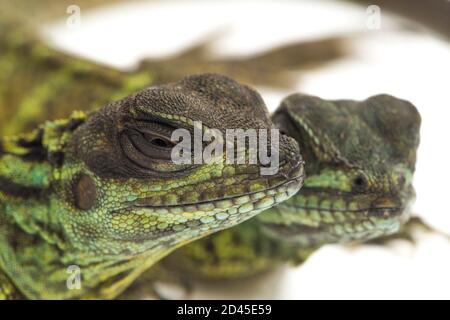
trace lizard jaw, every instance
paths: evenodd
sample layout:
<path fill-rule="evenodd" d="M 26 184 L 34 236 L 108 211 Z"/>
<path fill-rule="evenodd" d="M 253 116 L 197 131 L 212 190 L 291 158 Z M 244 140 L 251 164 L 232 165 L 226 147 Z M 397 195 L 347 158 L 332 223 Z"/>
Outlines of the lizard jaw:
<path fill-rule="evenodd" d="M 269 236 L 292 243 L 297 243 L 303 246 L 312 246 L 330 243 L 346 243 L 354 241 L 365 241 L 382 236 L 386 236 L 396 232 L 409 220 L 411 211 L 409 202 L 392 206 L 373 206 L 351 210 L 347 209 L 326 209 L 318 207 L 294 206 L 284 203 L 272 210 L 294 213 L 296 219 L 289 222 L 287 218 L 283 223 L 272 223 L 269 221 L 264 222 L 264 229 Z M 379 201 L 374 201 L 372 205 L 379 204 Z M 264 218 L 264 214 L 260 217 Z"/>
<path fill-rule="evenodd" d="M 135 225 L 139 225 L 139 234 L 123 233 L 117 236 L 122 240 L 137 242 L 157 239 L 164 242 L 174 242 L 187 241 L 187 238 L 192 239 L 235 225 L 252 217 L 258 213 L 286 200 L 297 193 L 303 182 L 303 177 L 299 176 L 272 188 L 231 198 L 218 200 L 196 204 L 183 204 L 172 206 L 161 207 L 141 206 L 135 203 L 132 209 L 135 213 L 133 216 Z M 118 224 L 131 218 L 128 210 L 114 212 L 111 217 L 111 224 Z"/>
<path fill-rule="evenodd" d="M 277 202 L 281 202 L 296 194 L 301 188 L 303 181 L 303 175 L 301 175 L 279 184 L 273 187 L 267 188 L 267 189 L 254 192 L 245 193 L 245 194 L 226 197 L 219 199 L 215 199 L 207 201 L 201 201 L 193 203 L 184 203 L 172 205 L 147 205 L 141 202 L 137 202 L 133 205 L 138 208 L 147 208 L 155 211 L 159 213 L 180 213 L 180 209 L 183 212 L 192 212 L 205 209 L 222 209 L 236 205 L 241 205 L 250 202 L 245 200 L 249 198 L 254 201 L 257 201 L 266 197 L 267 196 L 272 196 L 278 193 L 278 195 L 281 199 L 282 193 L 285 192 L 287 196 L 286 198 Z"/>
<path fill-rule="evenodd" d="M 386 236 L 397 232 L 406 221 L 408 221 L 410 215 L 408 210 L 404 208 L 392 208 L 388 209 L 381 209 L 377 215 L 372 215 L 366 210 L 353 211 L 352 214 L 359 214 L 362 216 L 356 216 L 337 222 L 318 222 L 316 226 L 305 224 L 300 224 L 285 226 L 265 224 L 264 227 L 268 234 L 278 238 L 282 235 L 285 241 L 295 243 L 299 243 L 305 246 L 311 246 L 329 243 L 346 243 L 354 241 L 365 241 L 382 236 Z M 326 212 L 320 211 L 322 217 L 325 215 L 332 215 L 331 211 Z"/>

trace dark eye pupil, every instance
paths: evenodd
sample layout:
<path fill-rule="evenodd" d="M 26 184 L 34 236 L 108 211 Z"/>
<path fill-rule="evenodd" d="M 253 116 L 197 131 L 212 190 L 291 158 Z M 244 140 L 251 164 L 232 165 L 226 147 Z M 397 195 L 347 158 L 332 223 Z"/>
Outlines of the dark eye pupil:
<path fill-rule="evenodd" d="M 362 177 L 357 177 L 356 179 L 355 177 L 354 183 L 357 187 L 361 187 L 365 186 L 365 179 Z"/>
<path fill-rule="evenodd" d="M 164 140 L 159 138 L 154 138 L 156 139 L 151 140 L 151 143 L 156 146 L 165 148 L 170 147 L 169 143 Z"/>

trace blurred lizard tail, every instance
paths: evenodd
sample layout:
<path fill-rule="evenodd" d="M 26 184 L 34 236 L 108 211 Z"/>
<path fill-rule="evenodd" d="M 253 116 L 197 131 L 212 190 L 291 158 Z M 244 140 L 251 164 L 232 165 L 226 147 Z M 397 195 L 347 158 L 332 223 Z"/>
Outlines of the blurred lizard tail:
<path fill-rule="evenodd" d="M 349 37 L 341 36 L 332 36 L 324 38 L 306 41 L 295 41 L 269 49 L 265 51 L 242 56 L 221 56 L 215 55 L 214 45 L 217 38 L 208 37 L 178 54 L 164 58 L 149 58 L 142 61 L 138 67 L 138 71 L 151 70 L 159 75 L 156 81 L 162 83 L 183 77 L 188 74 L 193 74 L 204 72 L 221 73 L 245 83 L 258 86 L 282 89 L 291 89 L 297 84 L 299 71 L 307 71 L 313 68 L 321 67 L 329 63 L 346 56 L 350 50 L 348 45 Z"/>

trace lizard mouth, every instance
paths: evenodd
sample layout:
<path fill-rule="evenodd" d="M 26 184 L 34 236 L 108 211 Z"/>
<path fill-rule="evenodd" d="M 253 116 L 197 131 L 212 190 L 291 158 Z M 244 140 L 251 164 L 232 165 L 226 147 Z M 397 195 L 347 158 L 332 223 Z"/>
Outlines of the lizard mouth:
<path fill-rule="evenodd" d="M 304 221 L 288 224 L 264 223 L 264 228 L 269 235 L 279 238 L 281 237 L 288 242 L 300 243 L 306 246 L 316 245 L 320 244 L 341 242 L 342 243 L 360 240 L 366 241 L 377 237 L 391 234 L 395 232 L 410 218 L 406 206 L 384 207 L 371 207 L 352 210 L 344 209 L 334 210 L 319 208 L 295 206 L 291 206 L 284 203 L 275 210 L 295 210 L 295 212 L 303 212 Z"/>
<path fill-rule="evenodd" d="M 250 207 L 250 203 L 256 204 L 252 210 L 258 210 L 272 206 L 270 203 L 279 203 L 289 198 L 298 192 L 303 185 L 304 179 L 304 162 L 298 154 L 291 163 L 280 164 L 281 171 L 279 175 L 263 179 L 245 180 L 223 187 L 217 187 L 212 190 L 208 189 L 201 191 L 203 197 L 197 199 L 184 201 L 165 203 L 162 201 L 160 196 L 146 197 L 140 199 L 130 204 L 136 208 L 145 208 L 149 210 L 153 210 L 159 213 L 172 213 L 177 214 L 195 212 L 210 212 L 211 210 L 218 209 L 224 210 L 238 206 L 238 211 L 244 211 Z M 252 190 L 252 184 L 259 184 L 256 190 Z M 240 183 L 245 187 L 236 189 Z M 225 188 L 230 188 L 231 192 L 227 195 L 228 190 Z M 240 176 L 245 177 L 245 175 Z"/>
<path fill-rule="evenodd" d="M 139 242 L 157 239 L 171 243 L 180 243 L 218 231 L 227 227 L 231 227 L 252 217 L 258 213 L 286 200 L 297 193 L 303 183 L 303 176 L 299 176 L 273 187 L 253 193 L 230 197 L 223 199 L 194 203 L 188 203 L 169 206 L 149 206 L 137 203 L 132 204 L 136 211 L 133 217 L 139 226 L 139 233 L 120 232 L 117 236 L 122 240 Z M 130 214 L 126 212 L 116 212 L 112 219 L 112 224 L 117 224 L 124 220 L 130 220 Z"/>
<path fill-rule="evenodd" d="M 319 207 L 301 206 L 294 206 L 285 203 L 281 206 L 291 210 L 299 210 L 307 212 L 317 212 L 322 215 L 332 215 L 335 213 L 339 214 L 340 213 L 344 214 L 347 216 L 353 216 L 353 219 L 361 218 L 361 219 L 369 217 L 389 218 L 393 218 L 401 215 L 404 211 L 405 207 L 401 206 L 389 207 L 371 207 L 356 209 L 327 209 Z"/>
<path fill-rule="evenodd" d="M 303 175 L 299 175 L 275 186 L 264 190 L 215 199 L 190 203 L 184 203 L 169 205 L 151 205 L 145 204 L 145 199 L 142 199 L 142 202 L 136 202 L 133 206 L 140 208 L 153 209 L 159 213 L 164 213 L 165 211 L 173 213 L 192 212 L 206 210 L 222 209 L 222 210 L 237 206 L 241 206 L 250 203 L 255 203 L 255 209 L 261 208 L 271 202 L 267 197 L 272 197 L 274 202 L 280 203 L 298 192 L 302 185 L 304 176 Z"/>
<path fill-rule="evenodd" d="M 392 218 L 398 217 L 399 216 L 403 213 L 405 208 L 403 207 L 373 207 L 375 208 L 370 208 L 363 212 L 368 212 L 368 215 L 374 217 L 378 217 L 387 219 Z"/>

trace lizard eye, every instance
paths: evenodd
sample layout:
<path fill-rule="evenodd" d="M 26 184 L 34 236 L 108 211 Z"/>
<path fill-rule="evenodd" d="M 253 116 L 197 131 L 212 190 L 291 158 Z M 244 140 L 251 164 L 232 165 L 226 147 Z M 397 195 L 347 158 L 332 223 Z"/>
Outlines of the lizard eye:
<path fill-rule="evenodd" d="M 171 154 L 172 148 L 176 145 L 167 137 L 163 137 L 157 134 L 148 132 L 144 133 L 137 130 L 128 130 L 122 134 L 122 146 L 126 155 L 132 160 L 136 162 L 140 165 L 144 162 L 148 162 L 149 159 L 158 160 L 171 160 Z M 141 159 L 146 158 L 148 159 Z"/>
<path fill-rule="evenodd" d="M 164 148 L 170 148 L 170 150 L 173 146 L 173 145 L 172 141 L 168 141 L 164 139 L 158 138 L 152 138 L 154 139 L 150 139 L 150 143 L 155 146 L 157 147 Z"/>
<path fill-rule="evenodd" d="M 173 150 L 171 149 L 177 144 L 169 139 L 171 138 L 161 136 L 153 133 L 144 133 L 143 135 L 148 144 L 149 144 L 156 149 L 161 151 L 165 149 L 169 151 Z"/>
<path fill-rule="evenodd" d="M 361 175 L 358 176 L 353 179 L 353 184 L 355 188 L 360 189 L 364 189 L 367 185 L 367 181 L 365 177 Z"/>
<path fill-rule="evenodd" d="M 128 159 L 135 164 L 146 169 L 161 171 L 171 171 L 179 169 L 172 162 L 172 149 L 177 143 L 171 140 L 172 131 L 176 129 L 166 124 L 148 122 L 143 123 L 138 123 L 131 126 L 127 126 L 122 132 L 120 136 L 120 141 L 123 152 Z"/>

